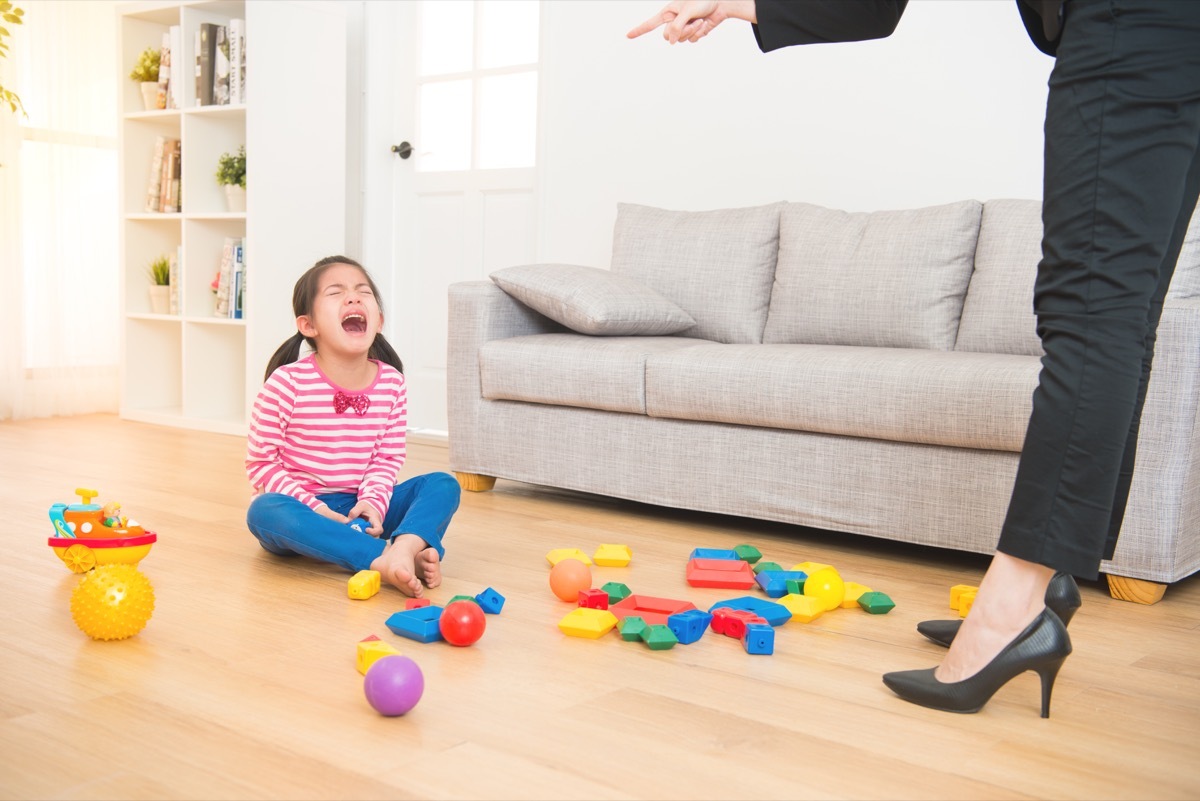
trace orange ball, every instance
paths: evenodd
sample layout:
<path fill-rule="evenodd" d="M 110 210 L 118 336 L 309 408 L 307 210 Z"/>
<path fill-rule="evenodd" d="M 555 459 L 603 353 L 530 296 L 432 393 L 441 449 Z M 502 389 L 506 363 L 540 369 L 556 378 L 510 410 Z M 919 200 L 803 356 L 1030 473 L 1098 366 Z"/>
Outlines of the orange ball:
<path fill-rule="evenodd" d="M 563 559 L 551 568 L 549 579 L 550 586 L 555 595 L 564 601 L 577 602 L 579 592 L 591 588 L 592 580 L 590 568 L 578 559 Z"/>

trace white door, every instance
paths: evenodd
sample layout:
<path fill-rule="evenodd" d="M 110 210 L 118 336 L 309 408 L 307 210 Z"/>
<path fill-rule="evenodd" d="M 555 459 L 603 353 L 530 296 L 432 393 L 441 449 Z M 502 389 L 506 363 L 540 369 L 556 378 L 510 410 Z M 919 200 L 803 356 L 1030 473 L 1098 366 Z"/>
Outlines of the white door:
<path fill-rule="evenodd" d="M 533 262 L 535 253 L 539 38 L 539 2 L 535 0 L 422 0 L 395 4 L 393 49 L 394 147 L 411 146 L 411 155 L 402 159 L 403 151 L 393 157 L 392 229 L 394 262 L 388 306 L 390 335 L 404 363 L 409 389 L 409 427 L 415 433 L 439 434 L 446 431 L 447 289 L 454 282 L 483 279 L 500 267 Z"/>

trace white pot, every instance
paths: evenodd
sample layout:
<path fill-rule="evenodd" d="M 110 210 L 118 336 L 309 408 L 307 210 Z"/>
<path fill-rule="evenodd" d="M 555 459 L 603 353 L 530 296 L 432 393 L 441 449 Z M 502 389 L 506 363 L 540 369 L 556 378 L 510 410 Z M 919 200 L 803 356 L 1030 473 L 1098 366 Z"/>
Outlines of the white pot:
<path fill-rule="evenodd" d="M 226 195 L 227 209 L 230 212 L 246 212 L 246 194 L 245 189 L 235 184 L 228 184 L 224 186 Z"/>
<path fill-rule="evenodd" d="M 148 289 L 150 302 L 151 312 L 155 314 L 168 314 L 170 306 L 170 286 L 152 285 Z"/>
<path fill-rule="evenodd" d="M 142 82 L 140 86 L 144 104 L 145 110 L 149 111 L 158 109 L 158 82 Z"/>

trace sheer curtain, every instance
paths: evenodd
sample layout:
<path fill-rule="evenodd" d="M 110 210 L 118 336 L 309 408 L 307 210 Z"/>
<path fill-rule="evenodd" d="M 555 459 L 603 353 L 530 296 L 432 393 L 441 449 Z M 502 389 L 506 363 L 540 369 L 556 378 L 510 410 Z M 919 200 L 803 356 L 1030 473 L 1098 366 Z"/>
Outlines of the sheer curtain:
<path fill-rule="evenodd" d="M 13 4 L 26 10 L 23 26 L 7 26 L 12 35 L 10 57 L 0 61 L 4 85 L 19 93 L 29 118 L 0 109 L 0 137 L 0 284 L 8 298 L 0 318 L 0 419 L 65 415 L 117 410 L 119 394 L 118 354 L 120 315 L 117 260 L 119 218 L 117 206 L 118 44 L 114 1 L 18 0 Z"/>

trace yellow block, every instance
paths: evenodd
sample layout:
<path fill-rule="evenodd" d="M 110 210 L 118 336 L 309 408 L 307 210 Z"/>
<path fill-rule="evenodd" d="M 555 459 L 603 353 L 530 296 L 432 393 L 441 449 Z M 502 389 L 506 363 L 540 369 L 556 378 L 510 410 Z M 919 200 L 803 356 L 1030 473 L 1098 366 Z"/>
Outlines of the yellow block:
<path fill-rule="evenodd" d="M 792 615 L 792 620 L 808 623 L 820 616 L 826 611 L 824 603 L 818 598 L 792 593 L 775 600 L 790 611 Z"/>
<path fill-rule="evenodd" d="M 950 609 L 959 610 L 960 606 L 960 599 L 962 595 L 967 592 L 974 592 L 978 590 L 977 586 L 961 584 L 951 587 L 950 592 Z"/>
<path fill-rule="evenodd" d="M 859 608 L 858 599 L 864 593 L 873 591 L 869 587 L 853 582 L 845 582 L 844 588 L 844 597 L 840 607 L 845 608 Z"/>
<path fill-rule="evenodd" d="M 819 570 L 832 567 L 833 566 L 826 564 L 807 561 L 793 565 L 791 569 L 793 571 L 800 571 L 804 572 L 809 576 Z"/>
<path fill-rule="evenodd" d="M 963 592 L 959 598 L 959 613 L 960 617 L 965 618 L 969 612 L 972 606 L 977 594 L 974 590 L 967 592 Z"/>
<path fill-rule="evenodd" d="M 607 610 L 579 607 L 568 614 L 558 623 L 558 627 L 566 634 L 571 636 L 596 639 L 609 631 L 617 624 L 617 617 Z"/>
<path fill-rule="evenodd" d="M 348 596 L 352 599 L 369 599 L 380 591 L 381 584 L 381 576 L 378 571 L 370 570 L 361 570 L 349 579 L 348 586 Z"/>
<path fill-rule="evenodd" d="M 364 640 L 357 644 L 356 666 L 358 671 L 364 675 L 373 663 L 384 656 L 401 654 L 402 653 L 390 645 L 380 640 Z"/>
<path fill-rule="evenodd" d="M 629 546 L 621 544 L 600 544 L 592 556 L 596 564 L 602 566 L 614 566 L 623 567 L 628 565 L 632 558 L 632 552 Z"/>
<path fill-rule="evenodd" d="M 578 549 L 570 548 L 561 548 L 549 551 L 546 555 L 547 559 L 552 567 L 564 559 L 576 559 L 589 566 L 593 563 L 585 553 Z"/>

